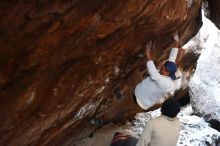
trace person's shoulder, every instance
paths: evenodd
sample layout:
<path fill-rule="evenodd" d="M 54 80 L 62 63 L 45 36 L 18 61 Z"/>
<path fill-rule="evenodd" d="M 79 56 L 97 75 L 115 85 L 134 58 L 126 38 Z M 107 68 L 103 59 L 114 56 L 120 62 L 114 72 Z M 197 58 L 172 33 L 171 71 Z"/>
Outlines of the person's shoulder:
<path fill-rule="evenodd" d="M 158 116 L 158 117 L 151 119 L 150 123 L 151 121 L 151 123 L 160 122 L 162 119 L 163 121 L 163 116 Z"/>
<path fill-rule="evenodd" d="M 161 78 L 161 82 L 162 81 L 165 83 L 170 85 L 171 84 L 175 84 L 176 83 L 174 79 L 173 81 L 169 76 L 161 75 L 160 80 Z"/>
<path fill-rule="evenodd" d="M 157 127 L 157 126 L 162 124 L 162 122 L 163 124 L 165 120 L 160 116 L 155 118 L 154 118 L 149 121 L 148 126 L 151 127 Z"/>

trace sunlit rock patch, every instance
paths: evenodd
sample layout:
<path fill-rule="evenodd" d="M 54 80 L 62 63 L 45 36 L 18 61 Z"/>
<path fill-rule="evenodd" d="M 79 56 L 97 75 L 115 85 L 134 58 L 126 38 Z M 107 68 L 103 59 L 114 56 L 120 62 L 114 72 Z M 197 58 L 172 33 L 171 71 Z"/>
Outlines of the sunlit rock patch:
<path fill-rule="evenodd" d="M 198 61 L 197 66 L 195 73 L 192 78 L 189 85 L 190 87 L 190 93 L 192 106 L 196 113 L 200 115 L 205 118 L 206 121 L 213 119 L 220 121 L 220 87 L 220 73 L 219 75 L 220 69 L 220 31 L 208 20 L 204 18 L 203 17 L 204 24 L 200 31 L 201 35 L 206 36 L 206 41 L 205 41 L 201 55 Z"/>

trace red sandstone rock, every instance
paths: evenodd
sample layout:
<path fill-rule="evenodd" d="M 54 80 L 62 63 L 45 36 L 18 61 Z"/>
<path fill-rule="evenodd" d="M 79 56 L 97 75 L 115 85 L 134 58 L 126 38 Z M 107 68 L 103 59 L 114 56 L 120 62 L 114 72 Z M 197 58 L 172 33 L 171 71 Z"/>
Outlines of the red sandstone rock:
<path fill-rule="evenodd" d="M 144 51 L 144 47 L 147 42 L 151 40 L 156 41 L 156 47 L 153 51 L 153 56 L 158 65 L 167 58 L 170 47 L 174 46 L 173 33 L 179 31 L 181 42 L 183 44 L 196 34 L 201 26 L 201 18 L 200 14 L 201 0 L 194 0 L 191 4 L 184 0 L 122 0 L 118 1 L 108 0 L 67 1 L 59 0 L 54 1 L 42 0 L 37 0 L 33 1 L 29 0 L 18 1 L 14 0 L 10 1 L 2 0 L 0 4 L 0 109 L 0 145 L 8 146 L 31 145 L 63 145 L 73 145 L 82 138 L 89 135 L 95 127 L 91 126 L 88 121 L 93 117 L 100 115 L 113 103 L 114 98 L 113 93 L 115 86 L 119 84 L 128 77 L 130 72 L 137 68 L 142 69 L 145 62 Z"/>
<path fill-rule="evenodd" d="M 220 14 L 219 16 L 220 12 L 220 1 L 216 0 L 204 0 L 203 3 L 204 3 L 205 13 L 206 17 L 208 17 L 220 30 Z"/>

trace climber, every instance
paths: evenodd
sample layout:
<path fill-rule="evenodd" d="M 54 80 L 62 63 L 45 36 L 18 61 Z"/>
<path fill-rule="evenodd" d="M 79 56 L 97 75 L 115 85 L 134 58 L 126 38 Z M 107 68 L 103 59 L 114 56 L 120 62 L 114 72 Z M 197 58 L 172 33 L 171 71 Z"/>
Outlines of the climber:
<path fill-rule="evenodd" d="M 116 93 L 115 91 L 116 97 L 120 100 L 108 109 L 105 114 L 101 118 L 97 119 L 93 119 L 89 122 L 99 127 L 104 125 L 111 121 L 116 122 L 121 121 L 119 120 L 127 118 L 129 112 L 133 116 L 138 112 L 146 111 L 147 110 L 156 103 L 163 97 L 164 97 L 170 93 L 175 90 L 175 82 L 174 82 L 176 78 L 175 73 L 177 69 L 177 66 L 175 62 L 177 57 L 181 58 L 184 52 L 182 48 L 179 47 L 179 40 L 177 32 L 174 35 L 174 39 L 177 43 L 178 48 L 172 48 L 168 61 L 164 64 L 159 72 L 157 70 L 152 59 L 151 50 L 154 46 L 151 42 L 146 45 L 146 51 L 147 61 L 146 65 L 149 73 L 148 77 L 144 79 L 143 78 L 138 71 L 134 71 L 130 76 L 130 82 L 136 85 L 135 89 L 127 90 L 130 91 L 134 91 L 133 95 L 133 99 L 125 96 L 125 92 L 126 88 L 130 88 L 125 85 L 125 89 L 121 88 L 117 88 Z M 181 53 L 179 55 L 178 52 L 179 49 Z M 133 81 L 132 78 L 136 78 Z"/>
<path fill-rule="evenodd" d="M 134 92 L 134 98 L 137 103 L 142 109 L 146 110 L 156 103 L 157 102 L 163 97 L 167 95 L 175 90 L 176 86 L 175 82 L 176 78 L 175 74 L 177 69 L 177 66 L 175 62 L 177 57 L 178 51 L 179 49 L 180 51 L 178 58 L 178 63 L 180 58 L 182 58 L 183 53 L 184 53 L 183 49 L 179 47 L 179 38 L 177 33 L 174 34 L 174 39 L 177 43 L 178 48 L 172 48 L 169 58 L 162 67 L 160 71 L 158 72 L 153 62 L 150 51 L 152 47 L 152 44 L 150 43 L 146 45 L 146 51 L 147 61 L 146 65 L 149 73 L 149 77 L 146 78 L 136 85 Z"/>
<path fill-rule="evenodd" d="M 157 102 L 163 97 L 175 90 L 175 84 L 174 80 L 176 80 L 176 78 L 175 73 L 177 69 L 177 64 L 176 66 L 175 62 L 178 52 L 178 48 L 172 48 L 169 58 L 162 67 L 160 71 L 158 72 L 153 62 L 150 51 L 151 47 L 151 44 L 147 44 L 149 45 L 146 45 L 146 51 L 147 61 L 146 65 L 149 73 L 149 77 L 146 77 L 148 78 L 142 80 L 136 87 L 134 91 L 134 98 L 142 109 L 146 110 Z"/>
<path fill-rule="evenodd" d="M 149 120 L 146 124 L 144 128 L 143 132 L 140 137 L 136 146 L 150 146 L 148 145 L 155 146 L 176 146 L 179 137 L 179 133 L 182 128 L 182 127 L 178 118 L 176 117 L 177 115 L 180 111 L 180 104 L 176 101 L 172 99 L 167 99 L 162 103 L 161 110 L 161 114 L 159 117 Z"/>

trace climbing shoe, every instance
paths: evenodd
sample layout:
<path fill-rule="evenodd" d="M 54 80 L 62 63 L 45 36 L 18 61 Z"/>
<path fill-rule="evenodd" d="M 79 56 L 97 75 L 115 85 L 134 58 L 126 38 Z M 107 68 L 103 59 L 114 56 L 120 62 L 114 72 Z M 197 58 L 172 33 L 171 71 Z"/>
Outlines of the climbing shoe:
<path fill-rule="evenodd" d="M 118 86 L 114 91 L 114 93 L 117 99 L 121 99 L 123 96 L 123 94 L 120 88 Z"/>
<path fill-rule="evenodd" d="M 90 120 L 90 123 L 98 127 L 103 127 L 104 125 L 104 121 L 100 119 L 94 119 Z"/>

